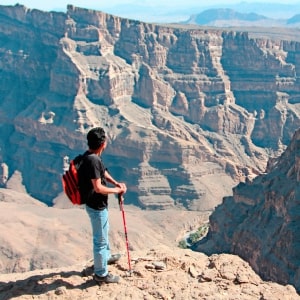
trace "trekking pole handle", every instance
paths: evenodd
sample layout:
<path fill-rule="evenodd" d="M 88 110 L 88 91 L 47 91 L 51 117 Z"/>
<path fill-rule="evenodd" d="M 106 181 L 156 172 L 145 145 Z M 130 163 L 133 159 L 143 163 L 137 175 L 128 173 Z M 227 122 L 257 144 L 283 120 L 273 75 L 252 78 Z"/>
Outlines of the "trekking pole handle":
<path fill-rule="evenodd" d="M 120 209 L 121 211 L 122 209 L 122 204 L 124 200 L 123 193 L 119 193 L 118 196 L 118 201 Z"/>

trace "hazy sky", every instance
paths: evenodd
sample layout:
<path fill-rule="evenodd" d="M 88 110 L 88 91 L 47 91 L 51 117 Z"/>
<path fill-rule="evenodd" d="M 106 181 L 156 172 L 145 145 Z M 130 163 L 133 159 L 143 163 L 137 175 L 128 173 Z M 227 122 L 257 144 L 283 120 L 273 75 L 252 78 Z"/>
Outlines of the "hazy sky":
<path fill-rule="evenodd" d="M 152 19 L 159 18 L 160 14 L 162 18 L 169 14 L 173 14 L 174 17 L 180 18 L 180 13 L 184 19 L 185 18 L 192 13 L 199 13 L 203 10 L 211 7 L 215 5 L 220 5 L 223 7 L 227 5 L 246 3 L 270 3 L 293 4 L 298 4 L 300 8 L 300 0 L 253 0 L 255 1 L 247 0 L 211 0 L 207 1 L 195 0 L 23 0 L 19 1 L 13 0 L 0 0 L 0 5 L 14 5 L 17 3 L 22 4 L 31 9 L 38 9 L 48 11 L 54 10 L 65 11 L 68 4 L 72 4 L 79 7 L 99 10 L 117 15 L 123 17 L 135 18 L 148 21 Z M 300 13 L 300 9 L 297 13 L 295 10 L 295 14 Z M 263 12 L 267 12 L 269 10 L 263 10 Z"/>
<path fill-rule="evenodd" d="M 190 6 L 205 6 L 198 0 L 136 0 L 98 0 L 67 0 L 69 1 L 61 0 L 24 0 L 20 1 L 12 0 L 1 0 L 0 3 L 2 5 L 14 5 L 17 3 L 23 4 L 29 8 L 35 8 L 43 10 L 54 10 L 58 8 L 62 9 L 66 8 L 67 4 L 72 4 L 76 6 L 87 8 L 96 8 L 98 9 L 102 7 L 104 8 L 127 4 L 135 5 L 160 6 L 168 6 L 172 7 L 177 6 L 185 7 Z M 243 2 L 251 3 L 255 3 L 259 2 L 264 3 L 274 3 L 291 4 L 295 4 L 299 3 L 299 0 L 253 0 L 255 1 L 247 0 L 248 1 L 230 0 L 223 1 L 217 0 L 210 0 L 205 3 L 210 5 L 221 4 L 231 4 Z"/>

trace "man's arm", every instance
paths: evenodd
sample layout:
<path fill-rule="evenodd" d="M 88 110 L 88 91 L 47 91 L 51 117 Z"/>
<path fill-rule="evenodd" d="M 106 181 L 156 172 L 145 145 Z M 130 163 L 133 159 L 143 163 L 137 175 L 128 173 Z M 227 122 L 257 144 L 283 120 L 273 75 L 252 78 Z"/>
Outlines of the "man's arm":
<path fill-rule="evenodd" d="M 116 194 L 125 193 L 127 189 L 125 183 L 124 185 L 119 183 L 114 187 L 113 188 L 102 185 L 101 180 L 101 178 L 96 178 L 98 179 L 92 179 L 92 181 L 93 187 L 96 193 L 107 194 Z"/>

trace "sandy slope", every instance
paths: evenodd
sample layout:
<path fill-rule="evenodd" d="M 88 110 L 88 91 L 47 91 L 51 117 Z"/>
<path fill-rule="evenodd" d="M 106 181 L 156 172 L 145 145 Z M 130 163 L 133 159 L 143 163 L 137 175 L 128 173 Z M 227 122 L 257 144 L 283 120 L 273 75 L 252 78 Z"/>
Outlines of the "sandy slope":
<path fill-rule="evenodd" d="M 65 209 L 53 207 L 48 207 L 36 200 L 23 193 L 5 189 L 0 189 L 0 243 L 1 247 L 0 256 L 0 272 L 4 273 L 29 271 L 37 269 L 69 266 L 91 258 L 92 253 L 91 246 L 91 230 L 89 220 L 84 208 L 73 207 L 69 209 Z M 188 231 L 207 221 L 209 213 L 201 213 L 176 210 L 156 211 L 144 211 L 132 206 L 124 205 L 125 217 L 130 248 L 134 250 L 149 249 L 158 244 L 170 246 L 177 246 L 179 241 L 184 235 Z M 111 247 L 116 251 L 125 251 L 126 247 L 122 215 L 114 197 L 110 197 L 110 225 Z"/>

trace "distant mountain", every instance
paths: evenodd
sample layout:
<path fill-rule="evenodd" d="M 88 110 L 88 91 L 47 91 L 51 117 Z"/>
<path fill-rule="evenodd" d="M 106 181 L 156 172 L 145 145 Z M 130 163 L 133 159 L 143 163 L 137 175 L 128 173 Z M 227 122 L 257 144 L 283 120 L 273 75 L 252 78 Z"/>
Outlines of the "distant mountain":
<path fill-rule="evenodd" d="M 297 26 L 300 21 L 300 15 L 295 15 L 294 17 L 287 19 L 279 19 L 269 18 L 263 15 L 258 14 L 253 12 L 249 13 L 245 13 L 239 12 L 229 8 L 219 8 L 217 9 L 209 9 L 197 14 L 192 15 L 186 22 L 183 22 L 183 24 L 193 24 L 202 25 L 223 27 L 240 26 L 249 26 L 272 27 L 290 27 Z"/>
<path fill-rule="evenodd" d="M 290 25 L 297 23 L 300 23 L 300 14 L 298 14 L 296 15 L 291 18 L 287 20 L 287 24 Z"/>
<path fill-rule="evenodd" d="M 216 21 L 217 20 L 233 20 L 233 19 L 252 22 L 256 21 L 267 20 L 268 18 L 264 16 L 256 14 L 257 13 L 240 13 L 232 9 L 224 8 L 220 8 L 222 9 L 212 9 L 206 10 L 199 14 L 193 15 L 190 18 L 187 22 L 188 23 L 195 23 L 201 25 L 206 25 Z"/>
<path fill-rule="evenodd" d="M 239 3 L 230 5 L 225 3 L 222 6 L 221 4 L 213 7 L 208 8 L 228 8 L 244 13 L 255 12 L 253 13 L 261 14 L 269 18 L 282 19 L 287 19 L 293 16 L 295 13 L 300 12 L 300 4 L 289 4 L 275 3 L 277 2 L 272 3 L 256 2 L 252 3 L 244 1 Z"/>
<path fill-rule="evenodd" d="M 199 0 L 197 4 L 189 5 L 185 2 L 170 7 L 163 2 L 158 6 L 151 5 L 151 3 L 140 2 L 139 4 L 135 3 L 128 3 L 126 1 L 121 5 L 114 5 L 108 1 L 107 3 L 95 4 L 94 10 L 95 9 L 99 10 L 122 17 L 139 20 L 145 22 L 176 23 L 185 21 L 193 14 L 212 9 L 231 9 L 243 14 L 253 13 L 274 19 L 286 19 L 290 18 L 295 14 L 300 12 L 300 4 L 289 4 L 275 3 L 255 2 L 250 2 L 242 1 L 238 3 L 231 4 L 227 4 L 225 0 L 223 4 L 214 5 L 210 3 L 204 3 Z"/>

